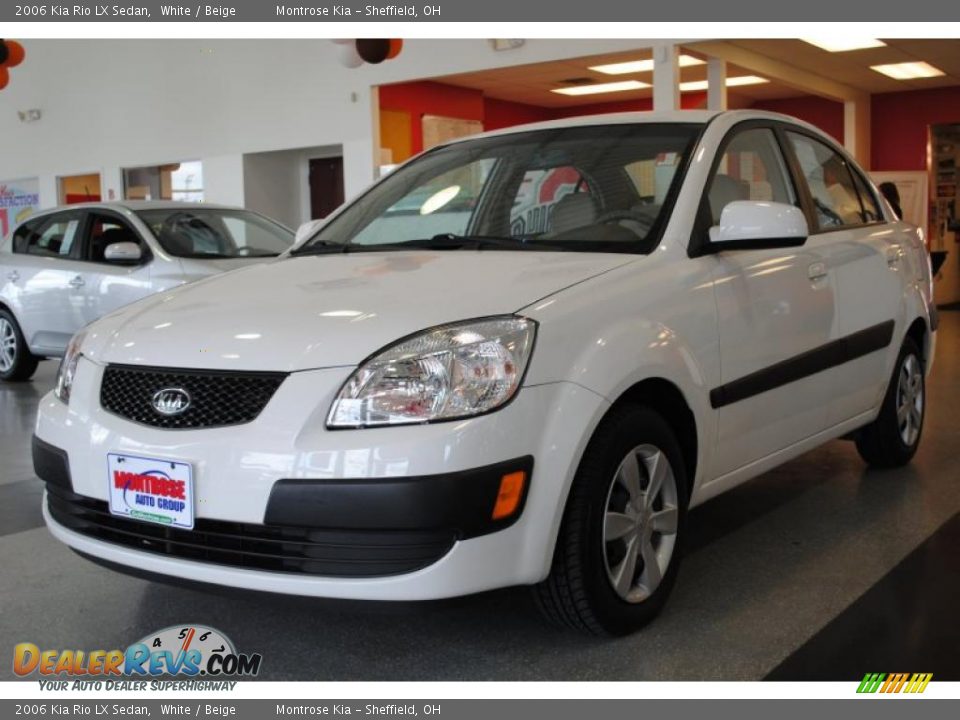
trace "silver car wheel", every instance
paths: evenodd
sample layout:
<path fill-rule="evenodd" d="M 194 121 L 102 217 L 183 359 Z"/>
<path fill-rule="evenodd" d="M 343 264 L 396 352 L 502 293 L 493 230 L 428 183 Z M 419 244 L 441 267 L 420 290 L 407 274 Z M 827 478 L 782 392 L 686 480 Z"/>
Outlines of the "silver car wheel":
<path fill-rule="evenodd" d="M 902 440 L 906 446 L 911 447 L 915 444 L 921 431 L 924 408 L 924 395 L 923 372 L 920 362 L 914 354 L 907 354 L 900 369 L 897 391 L 897 419 L 899 432 Z"/>
<path fill-rule="evenodd" d="M 17 338 L 15 330 L 11 322 L 4 318 L 0 318 L 0 372 L 9 372 L 13 367 L 16 360 L 17 350 Z"/>
<path fill-rule="evenodd" d="M 618 466 L 610 485 L 606 500 L 603 533 L 603 551 L 608 579 L 618 596 L 629 603 L 642 603 L 655 592 L 667 571 L 675 549 L 679 522 L 678 491 L 673 470 L 665 453 L 653 445 L 645 444 L 632 449 Z"/>

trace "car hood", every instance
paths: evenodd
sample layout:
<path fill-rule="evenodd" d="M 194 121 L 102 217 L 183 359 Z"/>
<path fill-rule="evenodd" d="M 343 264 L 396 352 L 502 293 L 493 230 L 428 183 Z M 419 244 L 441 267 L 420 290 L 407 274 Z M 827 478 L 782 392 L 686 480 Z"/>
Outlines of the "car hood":
<path fill-rule="evenodd" d="M 126 307 L 91 326 L 83 345 L 83 353 L 94 361 L 164 367 L 288 371 L 356 365 L 373 353 L 407 335 L 440 324 L 479 317 L 511 313 L 567 287 L 632 261 L 634 255 L 519 251 L 424 251 L 294 257 L 254 266 L 186 285 Z"/>

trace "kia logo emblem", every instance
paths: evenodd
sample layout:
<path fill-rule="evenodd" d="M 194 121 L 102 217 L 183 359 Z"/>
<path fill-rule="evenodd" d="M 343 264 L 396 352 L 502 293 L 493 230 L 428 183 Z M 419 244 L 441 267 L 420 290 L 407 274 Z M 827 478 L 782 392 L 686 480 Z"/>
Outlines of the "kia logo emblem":
<path fill-rule="evenodd" d="M 152 402 L 152 406 L 157 413 L 166 416 L 172 416 L 181 414 L 189 408 L 191 403 L 191 399 L 187 391 L 181 388 L 166 388 L 160 390 L 153 395 Z"/>

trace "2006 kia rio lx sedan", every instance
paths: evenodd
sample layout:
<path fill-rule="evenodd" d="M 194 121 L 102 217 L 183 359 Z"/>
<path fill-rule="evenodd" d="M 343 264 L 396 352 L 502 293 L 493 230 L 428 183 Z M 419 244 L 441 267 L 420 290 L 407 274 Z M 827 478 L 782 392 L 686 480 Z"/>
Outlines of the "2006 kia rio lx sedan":
<path fill-rule="evenodd" d="M 176 289 L 130 306 L 87 327 L 71 341 L 54 391 L 41 402 L 34 445 L 36 472 L 47 484 L 43 511 L 52 534 L 82 554 L 120 569 L 282 593 L 382 600 L 442 598 L 513 585 L 533 585 L 546 615 L 575 628 L 612 635 L 635 630 L 659 611 L 676 579 L 688 509 L 830 439 L 849 435 L 868 464 L 888 467 L 909 462 L 919 443 L 936 326 L 929 263 L 920 231 L 897 220 L 864 173 L 830 138 L 794 119 L 756 112 L 613 115 L 523 127 L 451 143 L 424 153 L 375 185 L 281 259 Z"/>

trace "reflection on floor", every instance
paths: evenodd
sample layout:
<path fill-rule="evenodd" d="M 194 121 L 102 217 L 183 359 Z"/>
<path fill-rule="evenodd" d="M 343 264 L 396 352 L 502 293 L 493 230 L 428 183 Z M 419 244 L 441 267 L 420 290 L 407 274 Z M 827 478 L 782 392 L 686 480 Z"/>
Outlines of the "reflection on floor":
<path fill-rule="evenodd" d="M 33 479 L 29 441 L 37 399 L 51 387 L 56 363 L 45 363 L 33 383 L 0 386 L 0 566 L 5 576 L 0 591 L 0 653 L 25 640 L 50 648 L 119 648 L 153 630 L 181 623 L 204 623 L 222 629 L 242 651 L 262 653 L 264 679 L 367 680 L 573 680 L 825 678 L 857 682 L 866 671 L 934 672 L 936 678 L 960 678 L 957 625 L 949 610 L 960 605 L 956 548 L 960 539 L 960 467 L 956 460 L 960 437 L 954 409 L 960 404 L 960 312 L 943 312 L 936 367 L 929 386 L 930 406 L 921 449 L 910 467 L 888 472 L 867 471 L 849 442 L 832 442 L 693 511 L 683 570 L 666 612 L 639 635 L 611 641 L 586 638 L 544 627 L 523 588 L 450 601 L 413 604 L 355 603 L 279 597 L 221 589 L 213 593 L 155 584 L 117 574 L 83 560 L 52 539 L 39 518 L 39 484 Z M 0 679 L 10 679 L 11 664 L 0 662 Z"/>

